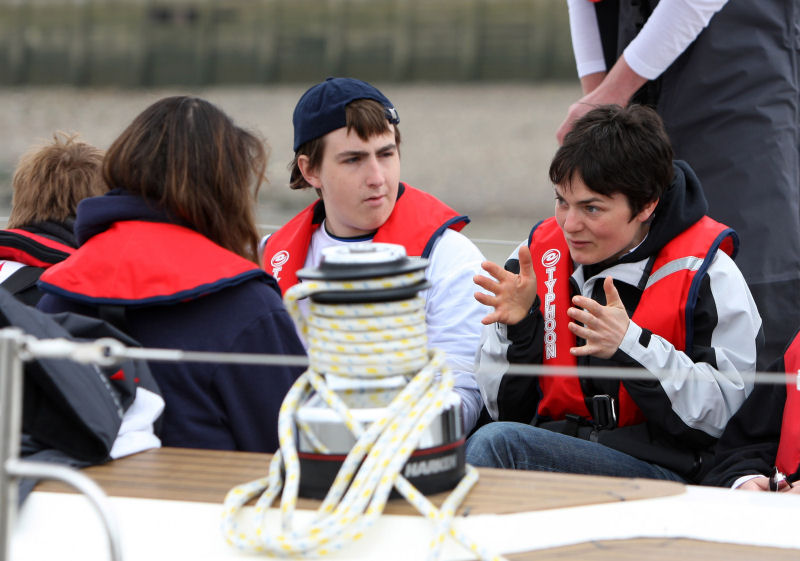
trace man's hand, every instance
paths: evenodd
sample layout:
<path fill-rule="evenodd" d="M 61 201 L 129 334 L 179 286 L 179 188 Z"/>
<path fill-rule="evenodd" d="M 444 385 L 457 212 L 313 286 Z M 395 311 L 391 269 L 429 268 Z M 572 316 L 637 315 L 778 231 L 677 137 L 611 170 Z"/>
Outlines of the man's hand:
<path fill-rule="evenodd" d="M 605 359 L 609 358 L 616 352 L 624 337 L 630 322 L 629 318 L 611 277 L 606 277 L 603 284 L 607 304 L 604 306 L 593 300 L 582 296 L 574 296 L 572 300 L 574 306 L 567 310 L 567 315 L 575 321 L 568 324 L 570 331 L 577 336 L 586 340 L 586 345 L 579 347 L 571 347 L 570 352 L 576 356 L 594 356 Z"/>
<path fill-rule="evenodd" d="M 597 73 L 588 75 L 582 79 L 582 88 L 585 95 L 579 100 L 570 106 L 566 117 L 558 129 L 556 135 L 559 145 L 563 144 L 564 138 L 573 127 L 574 123 L 592 109 L 601 105 L 613 104 L 625 107 L 631 98 L 640 87 L 647 82 L 647 79 L 635 73 L 626 62 L 624 56 L 620 57 L 608 73 Z"/>
<path fill-rule="evenodd" d="M 769 484 L 769 478 L 765 476 L 760 476 L 749 480 L 735 488 L 737 489 L 751 491 L 770 491 Z M 800 485 L 796 484 L 791 486 L 785 481 L 779 481 L 777 492 L 783 493 L 800 494 Z"/>
<path fill-rule="evenodd" d="M 566 117 L 557 130 L 556 135 L 557 141 L 559 145 L 562 145 L 564 141 L 564 137 L 571 131 L 575 122 L 591 110 L 597 107 L 599 103 L 592 103 L 587 100 L 587 95 L 569 106 Z"/>
<path fill-rule="evenodd" d="M 743 490 L 754 491 L 769 491 L 769 479 L 764 476 L 759 476 L 761 477 L 756 477 L 747 481 L 735 489 Z M 789 485 L 786 485 L 787 490 Z"/>
<path fill-rule="evenodd" d="M 498 322 L 510 325 L 516 324 L 527 316 L 536 296 L 536 278 L 533 268 L 531 255 L 528 246 L 522 245 L 519 250 L 520 275 L 507 271 L 495 263 L 487 261 L 482 263 L 482 267 L 492 278 L 481 275 L 475 275 L 473 279 L 476 284 L 492 294 L 487 294 L 483 292 L 475 292 L 474 297 L 480 303 L 495 309 L 481 320 L 484 325 Z"/>

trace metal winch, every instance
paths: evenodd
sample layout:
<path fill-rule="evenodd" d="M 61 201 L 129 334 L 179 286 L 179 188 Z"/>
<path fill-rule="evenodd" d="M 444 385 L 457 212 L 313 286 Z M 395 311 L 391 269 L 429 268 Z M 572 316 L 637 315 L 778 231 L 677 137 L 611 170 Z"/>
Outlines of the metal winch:
<path fill-rule="evenodd" d="M 424 275 L 428 260 L 407 257 L 403 246 L 380 243 L 354 243 L 325 249 L 319 268 L 298 271 L 304 285 L 319 283 L 319 289 L 310 294 L 309 312 L 304 319 L 311 365 L 325 380 L 327 386 L 349 413 L 331 406 L 331 397 L 316 391 L 300 404 L 294 415 L 300 471 L 299 495 L 319 499 L 327 494 L 345 459 L 357 441 L 347 419 L 366 429 L 376 423 L 385 423 L 388 431 L 401 424 L 391 416 L 395 399 L 410 399 L 400 394 L 429 361 L 423 299 L 419 293 L 430 286 Z M 415 446 L 400 473 L 419 490 L 427 495 L 454 488 L 465 474 L 464 435 L 459 395 L 450 389 L 439 401 L 440 410 L 424 428 L 418 427 Z"/>

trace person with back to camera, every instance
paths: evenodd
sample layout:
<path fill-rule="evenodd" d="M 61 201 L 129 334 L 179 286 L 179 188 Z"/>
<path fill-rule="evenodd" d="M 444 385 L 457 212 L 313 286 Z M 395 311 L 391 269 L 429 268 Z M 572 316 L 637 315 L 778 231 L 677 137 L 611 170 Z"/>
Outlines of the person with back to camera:
<path fill-rule="evenodd" d="M 42 295 L 35 284 L 45 269 L 69 256 L 77 246 L 73 231 L 76 208 L 81 199 L 104 194 L 108 189 L 102 179 L 101 170 L 103 151 L 79 140 L 77 135 L 57 132 L 49 143 L 31 148 L 20 159 L 12 179 L 13 199 L 7 229 L 0 231 L 0 285 L 28 305 L 35 305 Z"/>
<path fill-rule="evenodd" d="M 706 204 L 700 184 L 687 163 L 676 161 L 659 117 L 650 108 L 605 106 L 593 110 L 578 120 L 551 162 L 550 178 L 556 188 L 555 216 L 539 223 L 503 267 L 487 262 L 482 266 L 493 278 L 475 276 L 475 282 L 489 293 L 476 292 L 475 297 L 495 310 L 486 316 L 477 376 L 490 415 L 499 422 L 484 425 L 467 441 L 467 461 L 478 466 L 690 481 L 698 481 L 707 470 L 714 442 L 753 386 L 757 353 L 763 338 L 760 319 L 743 277 L 733 262 L 738 240 L 733 230 L 705 216 Z M 507 372 L 513 363 L 647 368 L 651 379 L 611 379 L 514 375 Z"/>
<path fill-rule="evenodd" d="M 459 232 L 469 220 L 434 197 L 400 181 L 400 138 L 398 113 L 390 101 L 372 85 L 353 78 L 329 78 L 306 91 L 298 102 L 293 115 L 295 156 L 291 166 L 291 189 L 315 188 L 320 198 L 265 240 L 264 265 L 278 280 L 284 292 L 298 282 L 296 270 L 319 266 L 324 248 L 359 242 L 383 242 L 403 245 L 408 256 L 421 256 L 429 259 L 427 277 L 432 286 L 421 294 L 426 298 L 425 311 L 429 346 L 442 349 L 455 377 L 455 391 L 461 396 L 464 429 L 467 433 L 475 425 L 482 406 L 473 371 L 475 350 L 480 339 L 480 318 L 488 311 L 472 298 L 472 276 L 479 271 L 483 256 L 476 246 Z"/>
<path fill-rule="evenodd" d="M 793 378 L 781 384 L 758 384 L 748 398 L 727 425 L 717 444 L 714 467 L 704 479 L 703 484 L 747 490 L 784 492 L 800 494 L 800 461 L 800 384 Z M 770 366 L 769 370 L 796 375 L 800 374 L 800 331 L 797 331 L 790 341 L 783 355 Z"/>
<path fill-rule="evenodd" d="M 114 189 L 104 196 L 87 199 L 79 204 L 75 226 L 79 248 L 71 257 L 47 270 L 39 281 L 44 294 L 38 308 L 48 312 L 72 311 L 108 319 L 146 347 L 178 348 L 183 350 L 301 355 L 305 352 L 282 302 L 277 283 L 257 265 L 258 236 L 254 219 L 255 193 L 264 177 L 267 154 L 261 139 L 235 125 L 228 116 L 210 102 L 194 97 L 177 96 L 161 99 L 143 111 L 111 145 L 104 160 L 103 178 Z M 277 418 L 282 399 L 301 372 L 298 368 L 210 363 L 150 363 L 166 403 L 162 427 L 162 444 L 169 446 L 273 452 L 278 447 Z"/>

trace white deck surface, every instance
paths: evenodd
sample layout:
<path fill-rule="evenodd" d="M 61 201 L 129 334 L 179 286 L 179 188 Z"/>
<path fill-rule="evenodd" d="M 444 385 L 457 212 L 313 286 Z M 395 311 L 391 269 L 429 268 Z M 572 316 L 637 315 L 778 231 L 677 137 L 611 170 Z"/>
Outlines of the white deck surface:
<path fill-rule="evenodd" d="M 477 515 L 457 519 L 458 526 L 473 539 L 491 550 L 507 553 L 562 546 L 598 539 L 618 539 L 652 537 L 676 537 L 741 544 L 798 549 L 800 559 L 800 534 L 797 530 L 797 516 L 800 511 L 800 496 L 715 489 L 688 486 L 685 494 L 668 497 L 507 515 Z M 221 504 L 122 498 L 110 498 L 122 535 L 124 560 L 129 561 L 150 561 L 166 559 L 218 560 L 256 558 L 239 552 L 226 544 L 219 531 Z M 92 561 L 109 560 L 109 553 L 99 520 L 87 500 L 76 494 L 36 492 L 31 495 L 19 515 L 11 556 L 14 561 L 40 561 L 45 559 Z M 425 559 L 431 534 L 431 524 L 420 517 L 383 515 L 364 538 L 325 558 L 341 560 L 394 560 Z M 469 553 L 452 541 L 443 550 L 442 561 L 472 558 Z M 299 511 L 298 522 L 310 519 L 310 513 Z M 276 511 L 273 523 L 278 524 Z"/>

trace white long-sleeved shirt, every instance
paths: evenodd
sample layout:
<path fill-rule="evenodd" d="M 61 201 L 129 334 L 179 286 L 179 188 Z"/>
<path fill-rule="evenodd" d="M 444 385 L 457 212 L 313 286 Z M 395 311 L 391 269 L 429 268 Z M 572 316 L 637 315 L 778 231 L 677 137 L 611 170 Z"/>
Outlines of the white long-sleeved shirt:
<path fill-rule="evenodd" d="M 715 13 L 722 9 L 728 0 L 661 0 L 637 36 L 624 50 L 625 60 L 634 72 L 647 79 L 655 79 L 669 67 L 695 39 L 708 24 Z M 567 0 L 568 4 L 572 42 L 579 77 L 608 70 L 605 65 L 594 6 L 589 0 Z"/>
<path fill-rule="evenodd" d="M 490 312 L 489 308 L 477 302 L 473 295 L 477 288 L 472 279 L 475 274 L 483 273 L 480 265 L 485 259 L 482 253 L 466 236 L 448 228 L 436 242 L 430 255 L 426 276 L 432 286 L 420 294 L 425 300 L 425 312 L 429 347 L 442 349 L 454 376 L 454 390 L 461 397 L 464 426 L 468 433 L 475 424 L 483 405 L 474 372 L 475 353 L 479 347 L 482 328 L 481 319 Z M 336 238 L 327 233 L 323 225 L 314 232 L 304 267 L 315 268 L 321 261 L 323 249 L 353 242 Z M 307 304 L 301 301 L 301 311 L 307 315 Z"/>

